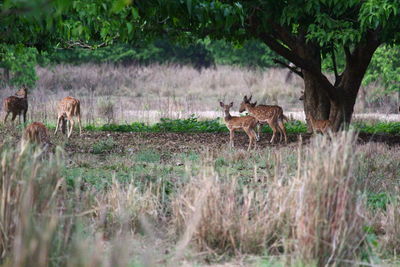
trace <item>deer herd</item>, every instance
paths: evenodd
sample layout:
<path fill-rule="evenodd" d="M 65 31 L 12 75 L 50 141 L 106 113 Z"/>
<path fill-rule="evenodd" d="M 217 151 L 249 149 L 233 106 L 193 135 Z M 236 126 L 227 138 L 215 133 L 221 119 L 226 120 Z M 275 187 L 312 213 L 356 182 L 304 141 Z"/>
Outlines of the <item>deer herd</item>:
<path fill-rule="evenodd" d="M 74 124 L 73 117 L 77 117 L 80 133 L 81 136 L 82 129 L 81 124 L 80 101 L 77 99 L 69 96 L 59 100 L 57 107 L 57 123 L 55 133 L 56 135 L 60 126 L 63 133 L 67 133 L 68 139 L 71 136 Z M 4 99 L 3 104 L 3 110 L 6 114 L 4 118 L 4 124 L 6 124 L 9 113 L 13 114 L 11 119 L 13 122 L 18 114 L 19 122 L 20 122 L 20 116 L 23 115 L 24 123 L 26 122 L 26 115 L 28 108 L 28 98 L 27 100 L 28 91 L 26 87 L 23 87 L 15 93 L 15 96 L 11 96 Z M 23 143 L 29 142 L 46 146 L 52 146 L 46 126 L 40 122 L 33 122 L 26 127 L 22 139 Z M 67 130 L 67 122 L 69 126 Z"/>
<path fill-rule="evenodd" d="M 225 114 L 224 121 L 230 133 L 230 145 L 234 148 L 234 132 L 239 129 L 244 131 L 248 135 L 249 139 L 248 151 L 253 145 L 255 149 L 260 138 L 260 129 L 263 124 L 267 124 L 271 127 L 273 134 L 270 143 L 274 143 L 276 138 L 277 132 L 280 136 L 280 142 L 287 142 L 287 135 L 284 122 L 289 120 L 283 113 L 282 107 L 275 105 L 257 105 L 257 102 L 251 103 L 252 96 L 248 97 L 245 95 L 239 109 L 240 113 L 246 111 L 250 114 L 246 116 L 230 116 L 230 110 L 233 106 L 233 102 L 226 106 L 222 101 L 220 104 Z M 54 134 L 57 134 L 59 128 L 70 139 L 74 125 L 74 117 L 76 117 L 79 125 L 79 134 L 82 134 L 80 100 L 69 96 L 59 100 L 57 107 L 57 119 L 56 128 Z M 3 111 L 5 112 L 4 123 L 5 125 L 10 112 L 12 115 L 12 122 L 18 116 L 20 123 L 22 115 L 25 124 L 28 107 L 28 98 L 27 100 L 28 91 L 25 86 L 16 92 L 15 96 L 11 96 L 4 99 L 3 104 Z M 23 142 L 35 143 L 45 146 L 52 145 L 49 136 L 46 126 L 40 122 L 33 122 L 26 127 L 23 137 Z M 307 116 L 314 132 L 320 132 L 324 134 L 331 129 L 331 124 L 329 120 L 315 120 L 309 112 Z M 304 93 L 299 99 L 304 98 Z"/>

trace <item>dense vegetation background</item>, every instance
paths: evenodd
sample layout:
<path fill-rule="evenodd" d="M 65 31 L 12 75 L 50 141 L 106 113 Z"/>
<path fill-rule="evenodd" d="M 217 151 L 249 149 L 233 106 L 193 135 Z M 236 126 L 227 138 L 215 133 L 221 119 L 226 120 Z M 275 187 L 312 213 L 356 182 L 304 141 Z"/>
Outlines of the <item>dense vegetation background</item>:
<path fill-rule="evenodd" d="M 224 40 L 212 41 L 208 39 L 200 40 L 193 44 L 181 45 L 175 44 L 166 38 L 161 38 L 153 42 L 134 45 L 119 43 L 97 48 L 82 48 L 78 47 L 40 51 L 36 48 L 22 45 L 14 45 L 0 44 L 0 50 L 1 86 L 9 85 L 14 86 L 25 84 L 29 86 L 34 86 L 38 78 L 35 70 L 36 66 L 46 66 L 58 64 L 72 64 L 77 65 L 85 63 L 109 63 L 121 65 L 146 65 L 154 63 L 163 64 L 191 65 L 200 71 L 204 68 L 212 68 L 218 65 L 231 65 L 256 69 L 264 69 L 272 67 L 282 67 L 273 61 L 281 57 L 272 51 L 262 42 L 255 40 L 249 40 L 240 45 Z M 394 93 L 400 93 L 400 47 L 385 45 L 378 48 L 373 58 L 363 82 L 363 86 L 374 84 L 379 87 L 378 94 L 382 96 Z M 332 62 L 326 59 L 323 63 L 324 72 L 333 73 Z"/>

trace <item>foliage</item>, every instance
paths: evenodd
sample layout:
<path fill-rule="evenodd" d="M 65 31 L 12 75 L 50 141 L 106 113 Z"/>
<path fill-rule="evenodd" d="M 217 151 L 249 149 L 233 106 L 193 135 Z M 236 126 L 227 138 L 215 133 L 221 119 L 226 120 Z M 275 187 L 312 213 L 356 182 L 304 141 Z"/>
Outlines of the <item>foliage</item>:
<path fill-rule="evenodd" d="M 381 122 L 373 123 L 375 124 L 369 123 L 358 122 L 353 124 L 355 128 L 362 132 L 369 133 L 383 133 L 396 134 L 400 134 L 400 123 L 398 122 Z"/>
<path fill-rule="evenodd" d="M 400 46 L 393 46 L 385 45 L 378 48 L 373 57 L 371 63 L 370 67 L 367 72 L 365 77 L 363 83 L 367 85 L 373 82 L 378 82 L 379 85 L 382 85 L 386 92 L 396 91 L 400 92 Z"/>
<path fill-rule="evenodd" d="M 0 80 L 0 85 L 4 85 L 5 82 L 11 85 L 17 85 L 15 86 L 25 85 L 29 87 L 34 85 L 37 79 L 38 79 L 35 71 L 35 67 L 37 63 L 37 58 L 39 54 L 36 48 L 26 47 L 22 44 L 16 45 L 8 45 L 0 43 L 0 69 L 3 69 L 3 76 Z"/>
<path fill-rule="evenodd" d="M 370 208 L 374 210 L 378 210 L 382 209 L 382 210 L 386 211 L 386 207 L 390 202 L 391 198 L 387 193 L 383 192 L 381 193 L 370 193 L 367 198 L 367 204 Z"/>
<path fill-rule="evenodd" d="M 206 46 L 210 51 L 215 60 L 216 63 L 222 65 L 235 65 L 249 67 L 270 67 L 276 65 L 273 61 L 274 58 L 278 57 L 274 52 L 269 49 L 266 45 L 258 40 L 253 40 L 245 41 L 242 46 L 237 46 L 225 40 L 218 40 L 216 41 L 209 41 Z"/>

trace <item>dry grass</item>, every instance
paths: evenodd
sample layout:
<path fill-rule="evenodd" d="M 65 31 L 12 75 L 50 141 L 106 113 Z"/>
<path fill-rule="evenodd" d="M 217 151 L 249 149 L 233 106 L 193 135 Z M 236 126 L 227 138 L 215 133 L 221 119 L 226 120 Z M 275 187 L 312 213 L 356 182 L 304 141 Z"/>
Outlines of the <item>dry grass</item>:
<path fill-rule="evenodd" d="M 364 212 L 363 201 L 359 196 L 360 188 L 353 173 L 355 168 L 354 141 L 353 133 L 343 133 L 331 139 L 320 137 L 315 138 L 310 146 L 306 148 L 299 147 L 297 173 L 295 177 L 288 177 L 287 173 L 276 170 L 274 178 L 266 181 L 259 180 L 252 184 L 243 186 L 237 177 L 220 177 L 212 172 L 201 179 L 194 179 L 184 187 L 173 203 L 173 223 L 178 234 L 188 227 L 195 227 L 191 232 L 198 249 L 219 254 L 229 252 L 236 254 L 259 254 L 265 251 L 272 254 L 284 253 L 308 263 L 314 262 L 319 266 L 339 264 L 341 260 L 355 261 L 364 238 L 362 231 L 364 219 L 360 214 Z M 275 157 L 276 169 L 284 164 L 279 153 Z M 191 226 L 191 219 L 200 213 L 202 217 L 195 226 Z M 200 197 L 204 203 L 201 208 L 195 208 Z"/>
<path fill-rule="evenodd" d="M 78 66 L 68 65 L 59 65 L 51 67 L 37 69 L 39 79 L 36 88 L 32 89 L 29 98 L 29 107 L 28 118 L 32 120 L 51 122 L 55 120 L 56 102 L 63 97 L 70 95 L 80 99 L 85 123 L 108 122 L 114 121 L 118 123 L 136 121 L 152 122 L 158 121 L 160 117 L 179 118 L 185 118 L 193 114 L 206 118 L 214 118 L 222 115 L 218 107 L 218 101 L 234 101 L 235 110 L 245 94 L 253 94 L 258 103 L 277 104 L 281 105 L 286 112 L 302 112 L 302 102 L 298 100 L 304 86 L 302 80 L 296 77 L 285 83 L 287 70 L 277 69 L 270 69 L 263 71 L 256 71 L 238 67 L 220 66 L 216 69 L 206 69 L 200 73 L 191 67 L 183 66 L 152 65 L 147 67 L 129 66 L 117 66 L 109 64 L 94 65 L 87 64 Z M 368 88 L 366 96 L 371 102 L 370 107 L 372 111 L 387 114 L 396 110 L 396 97 L 376 98 L 374 88 Z M 4 98 L 14 93 L 14 89 L 4 88 L 0 92 L 0 98 Z M 361 103 L 357 103 L 356 110 L 363 112 Z"/>
<path fill-rule="evenodd" d="M 142 152 L 142 160 L 135 156 L 113 154 L 106 158 L 96 157 L 91 160 L 84 153 L 85 165 L 103 165 L 104 161 L 115 160 L 107 168 L 113 168 L 109 185 L 104 188 L 96 186 L 101 180 L 91 184 L 84 179 L 89 167 L 77 177 L 67 177 L 63 154 L 58 148 L 55 155 L 44 158 L 40 151 L 28 146 L 13 146 L 8 141 L 0 146 L 0 194 L 1 198 L 0 213 L 0 263 L 5 266 L 26 266 L 33 262 L 37 266 L 61 265 L 74 266 L 111 266 L 142 265 L 200 265 L 209 262 L 237 262 L 243 265 L 260 264 L 246 259 L 246 255 L 255 255 L 263 264 L 279 264 L 289 266 L 302 264 L 322 266 L 329 265 L 345 266 L 358 263 L 379 264 L 381 258 L 393 264 L 398 261 L 400 209 L 398 200 L 399 151 L 383 145 L 355 145 L 353 132 L 344 132 L 332 137 L 315 136 L 309 144 L 283 147 L 269 147 L 249 153 L 238 150 L 205 151 L 198 160 L 193 160 L 180 167 L 173 162 L 165 168 L 179 170 L 162 175 L 160 155 L 155 161 L 152 154 Z M 373 212 L 367 205 L 367 194 L 380 190 L 394 197 L 385 208 Z M 371 234 L 364 228 L 376 224 L 376 230 Z M 120 177 L 127 169 L 130 179 Z M 378 245 L 371 243 L 369 234 L 373 236 Z M 156 179 L 150 175 L 152 170 L 157 173 Z M 177 156 L 180 163 L 186 161 Z"/>

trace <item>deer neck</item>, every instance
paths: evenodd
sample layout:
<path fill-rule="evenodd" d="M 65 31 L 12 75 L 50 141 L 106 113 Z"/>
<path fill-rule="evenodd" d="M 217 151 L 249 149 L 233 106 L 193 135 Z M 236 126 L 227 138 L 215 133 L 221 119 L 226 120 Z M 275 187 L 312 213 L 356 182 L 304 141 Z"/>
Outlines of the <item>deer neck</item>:
<path fill-rule="evenodd" d="M 232 115 L 231 117 L 230 112 L 225 110 L 224 114 L 225 112 L 225 118 L 224 116 L 225 121 L 228 121 L 232 119 Z"/>
<path fill-rule="evenodd" d="M 312 115 L 311 114 L 310 112 L 308 116 L 310 122 L 313 129 L 315 128 L 315 121 Z"/>
<path fill-rule="evenodd" d="M 246 104 L 245 106 L 247 111 L 252 114 L 254 114 L 255 109 L 256 108 L 250 105 L 251 104 Z"/>

